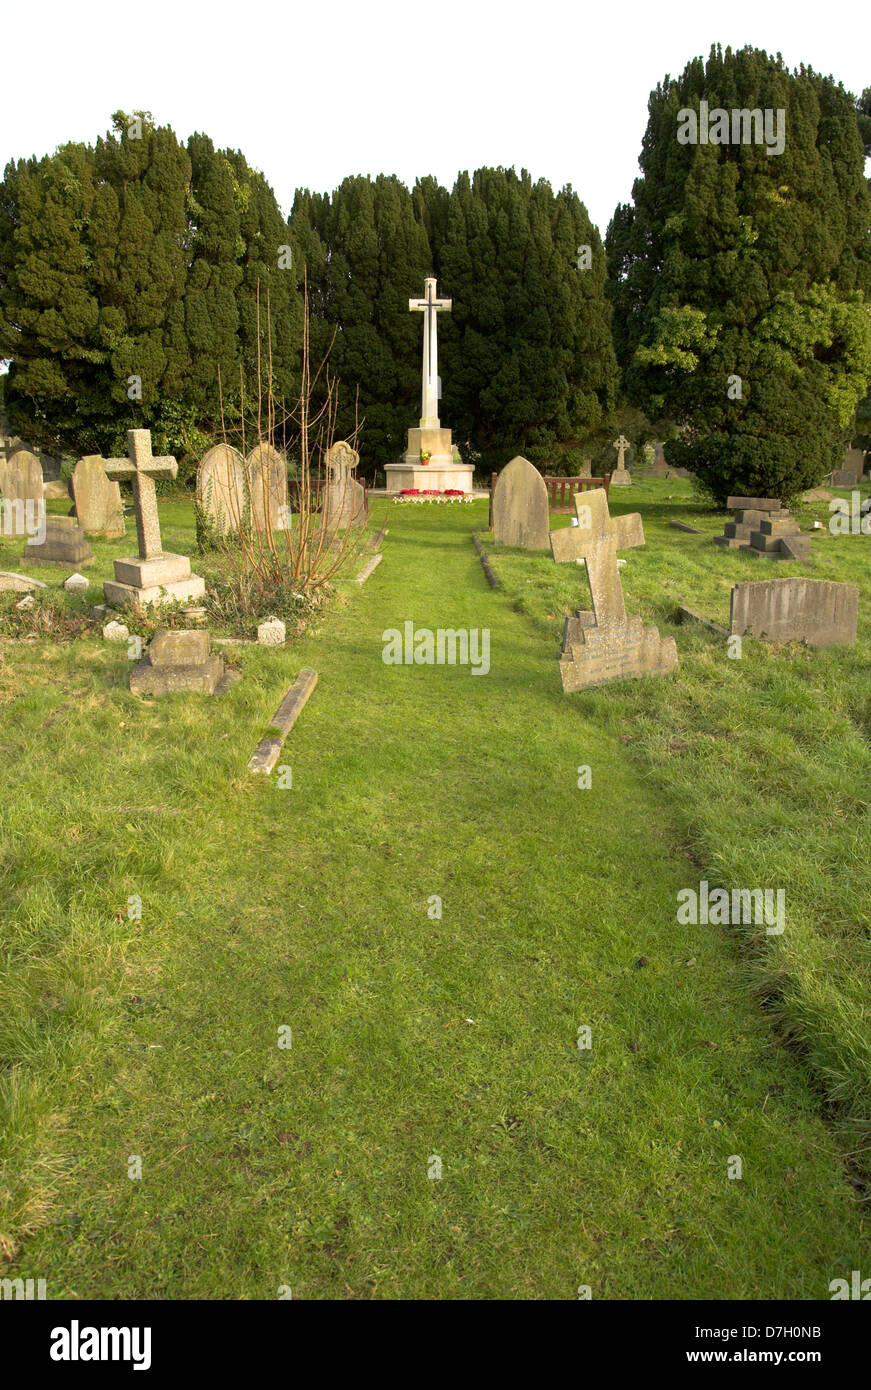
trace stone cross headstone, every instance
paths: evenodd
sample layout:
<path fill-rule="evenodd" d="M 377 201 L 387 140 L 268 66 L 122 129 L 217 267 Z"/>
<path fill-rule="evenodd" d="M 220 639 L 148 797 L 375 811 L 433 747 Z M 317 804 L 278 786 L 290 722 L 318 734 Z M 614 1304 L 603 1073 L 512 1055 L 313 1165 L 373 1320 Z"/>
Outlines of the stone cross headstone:
<path fill-rule="evenodd" d="M 108 478 L 102 457 L 98 455 L 81 458 L 73 469 L 72 486 L 76 518 L 86 535 L 98 535 L 105 538 L 118 538 L 125 535 L 125 523 L 119 483 Z"/>
<path fill-rule="evenodd" d="M 613 443 L 613 447 L 617 450 L 618 456 L 617 468 L 611 473 L 611 487 L 625 487 L 631 485 L 631 476 L 625 466 L 624 459 L 625 453 L 631 446 L 630 441 L 621 434 Z"/>
<path fill-rule="evenodd" d="M 420 299 L 409 299 L 409 311 L 423 312 L 424 316 L 423 337 L 422 409 L 420 421 L 420 428 L 440 428 L 438 398 L 440 394 L 440 381 L 438 375 L 437 332 L 437 313 L 452 310 L 452 299 L 437 299 L 437 280 L 429 276 L 425 281 L 424 297 Z"/>
<path fill-rule="evenodd" d="M 284 458 L 273 446 L 265 442 L 259 442 L 249 453 L 245 461 L 245 470 L 248 486 L 252 519 L 255 528 L 260 531 L 286 529 L 287 503 L 287 472 Z"/>
<path fill-rule="evenodd" d="M 326 455 L 327 475 L 322 514 L 324 526 L 333 529 L 342 529 L 352 526 L 364 525 L 365 519 L 365 501 L 363 488 L 352 476 L 359 462 L 359 453 L 346 441 L 338 441 L 331 446 Z"/>
<path fill-rule="evenodd" d="M 176 458 L 169 456 L 153 457 L 151 447 L 151 435 L 149 430 L 137 429 L 128 431 L 128 456 L 124 458 L 109 458 L 105 464 L 105 473 L 109 479 L 132 479 L 140 560 L 149 560 L 161 556 L 162 550 L 155 483 L 157 479 L 176 478 L 178 469 Z"/>
<path fill-rule="evenodd" d="M 42 467 L 36 455 L 24 448 L 16 448 L 5 461 L 0 461 L 0 498 L 2 502 L 2 516 L 0 520 L 0 533 L 10 537 L 33 536 L 44 528 L 45 512 Z"/>
<path fill-rule="evenodd" d="M 621 677 L 663 674 L 676 668 L 678 660 L 676 646 L 672 638 L 661 639 L 655 627 L 645 628 L 640 617 L 627 618 L 617 560 L 617 550 L 645 544 L 640 514 L 611 518 L 605 489 L 597 489 L 575 495 L 576 526 L 549 532 L 551 548 L 555 562 L 584 560 L 593 604 L 592 611 L 583 610 L 566 621 L 559 673 L 566 693 Z"/>
<path fill-rule="evenodd" d="M 196 488 L 198 505 L 219 534 L 238 531 L 246 515 L 245 476 L 245 464 L 240 453 L 230 445 L 218 444 L 207 451 L 198 466 Z"/>
<path fill-rule="evenodd" d="M 499 473 L 493 492 L 492 509 L 494 542 L 534 550 L 546 550 L 549 546 L 549 508 L 547 487 L 539 471 L 525 458 L 517 456 Z"/>
<path fill-rule="evenodd" d="M 114 561 L 115 581 L 105 581 L 104 592 L 109 603 L 132 603 L 136 608 L 168 601 L 197 598 L 205 592 L 205 582 L 200 576 L 192 575 L 189 557 L 163 552 L 160 533 L 155 480 L 159 478 L 176 478 L 178 466 L 173 456 L 156 457 L 152 455 L 150 430 L 136 429 L 127 431 L 128 457 L 106 460 L 105 471 L 110 479 L 132 478 L 139 549 L 138 556 Z"/>

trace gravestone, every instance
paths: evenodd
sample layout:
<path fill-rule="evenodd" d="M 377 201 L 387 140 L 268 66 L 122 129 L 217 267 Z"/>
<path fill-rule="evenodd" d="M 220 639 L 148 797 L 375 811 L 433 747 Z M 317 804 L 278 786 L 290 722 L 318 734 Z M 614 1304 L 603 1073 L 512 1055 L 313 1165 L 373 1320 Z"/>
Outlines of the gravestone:
<path fill-rule="evenodd" d="M 107 478 L 103 457 L 97 455 L 83 457 L 77 463 L 72 474 L 72 486 L 76 517 L 85 534 L 99 536 L 107 539 L 123 537 L 126 530 L 119 482 Z"/>
<path fill-rule="evenodd" d="M 0 572 L 0 592 L 20 592 L 27 593 L 33 590 L 47 587 L 43 581 L 30 578 L 17 572 Z"/>
<path fill-rule="evenodd" d="M 45 518 L 45 532 L 42 542 L 36 537 L 30 540 L 24 550 L 23 564 L 48 563 L 76 567 L 94 564 L 93 552 L 85 534 L 75 517 L 50 515 Z"/>
<path fill-rule="evenodd" d="M 517 456 L 500 472 L 493 491 L 492 510 L 494 543 L 534 550 L 545 550 L 549 548 L 549 508 L 547 487 L 539 471 L 525 458 Z"/>
<path fill-rule="evenodd" d="M 173 456 L 153 457 L 150 430 L 128 430 L 128 458 L 106 460 L 105 467 L 108 478 L 132 478 L 139 549 L 138 556 L 113 561 L 115 579 L 104 583 L 105 597 L 110 604 L 121 605 L 128 604 L 139 610 L 149 605 L 200 597 L 205 591 L 205 580 L 191 572 L 190 558 L 162 551 L 155 483 L 156 478 L 176 478 L 178 465 Z"/>
<path fill-rule="evenodd" d="M 4 461 L 0 460 L 0 497 L 3 503 L 3 514 L 0 530 L 5 536 L 18 537 L 34 534 L 41 519 L 45 515 L 42 467 L 37 456 L 25 448 L 16 448 Z"/>
<path fill-rule="evenodd" d="M 656 441 L 654 447 L 654 457 L 653 466 L 655 474 L 666 474 L 668 467 L 664 452 L 664 444 L 660 441 Z"/>
<path fill-rule="evenodd" d="M 323 526 L 332 530 L 365 525 L 365 501 L 364 488 L 351 476 L 359 463 L 359 453 L 346 441 L 339 441 L 331 446 L 326 455 L 327 477 L 322 510 Z"/>
<path fill-rule="evenodd" d="M 245 466 L 253 525 L 260 531 L 286 529 L 287 503 L 287 471 L 284 457 L 270 444 L 261 442 L 250 451 L 245 461 Z"/>
<path fill-rule="evenodd" d="M 154 635 L 145 654 L 131 673 L 129 685 L 132 693 L 139 695 L 163 695 L 184 692 L 202 693 L 207 695 L 222 694 L 226 677 L 223 657 L 212 652 L 209 632 L 202 629 L 172 630 L 162 627 Z"/>
<path fill-rule="evenodd" d="M 613 447 L 617 450 L 618 456 L 617 468 L 611 474 L 610 487 L 631 487 L 631 476 L 624 463 L 625 451 L 631 447 L 630 441 L 621 434 L 613 443 Z"/>
<path fill-rule="evenodd" d="M 247 512 L 244 478 L 245 465 L 241 455 L 234 447 L 224 444 L 219 444 L 208 450 L 201 461 L 197 473 L 196 491 L 198 505 L 216 531 L 223 535 L 229 532 L 237 532 Z"/>
<path fill-rule="evenodd" d="M 640 616 L 626 617 L 616 550 L 644 544 L 642 521 L 638 513 L 611 519 L 605 489 L 597 489 L 575 495 L 577 526 L 550 532 L 551 551 L 556 562 L 584 560 L 594 608 L 566 619 L 560 663 L 562 686 L 567 693 L 619 678 L 666 674 L 678 668 L 678 652 L 673 638 L 662 639 L 655 627 L 645 628 Z"/>
<path fill-rule="evenodd" d="M 813 648 L 855 643 L 858 617 L 858 587 L 851 584 L 794 577 L 790 578 L 743 583 L 732 587 L 730 633 L 741 636 L 747 635 L 779 642 L 802 641 Z"/>
<path fill-rule="evenodd" d="M 863 449 L 848 447 L 845 451 L 843 466 L 832 473 L 832 487 L 851 487 L 858 486 L 864 476 L 865 456 Z"/>
<path fill-rule="evenodd" d="M 713 543 L 721 548 L 740 549 L 761 557 L 796 560 L 805 564 L 809 563 L 810 549 L 810 537 L 801 534 L 799 525 L 778 499 L 741 496 L 729 496 L 726 506 L 735 513 L 735 520 L 725 524 L 723 536 L 713 537 Z"/>

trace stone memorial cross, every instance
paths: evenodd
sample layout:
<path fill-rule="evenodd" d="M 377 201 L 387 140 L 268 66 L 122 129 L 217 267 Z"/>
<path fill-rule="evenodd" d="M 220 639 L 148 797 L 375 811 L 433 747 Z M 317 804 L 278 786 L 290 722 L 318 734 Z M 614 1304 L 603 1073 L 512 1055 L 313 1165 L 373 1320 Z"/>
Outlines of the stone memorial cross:
<path fill-rule="evenodd" d="M 626 450 L 631 447 L 631 442 L 621 434 L 614 442 L 612 446 L 618 451 L 618 470 L 625 470 L 625 465 L 624 458 Z"/>
<path fill-rule="evenodd" d="M 132 478 L 140 559 L 145 560 L 157 558 L 163 554 L 160 533 L 155 482 L 156 478 L 176 478 L 178 469 L 177 461 L 173 456 L 153 457 L 151 450 L 151 431 L 146 429 L 127 430 L 128 457 L 108 459 L 105 464 L 105 472 L 110 479 Z"/>
<path fill-rule="evenodd" d="M 427 277 L 425 281 L 425 296 L 421 299 L 409 299 L 409 310 L 424 312 L 422 396 L 422 415 L 420 421 L 420 428 L 439 428 L 438 400 L 440 393 L 440 382 L 438 376 L 437 337 L 437 312 L 450 311 L 452 307 L 452 299 L 437 299 L 437 279 Z"/>
<path fill-rule="evenodd" d="M 626 623 L 626 613 L 617 563 L 617 550 L 645 544 L 640 513 L 634 513 L 614 518 L 610 518 L 607 495 L 603 488 L 574 495 L 578 526 L 551 531 L 550 536 L 553 559 L 558 562 L 583 559 L 586 564 L 596 626 L 601 627 Z"/>

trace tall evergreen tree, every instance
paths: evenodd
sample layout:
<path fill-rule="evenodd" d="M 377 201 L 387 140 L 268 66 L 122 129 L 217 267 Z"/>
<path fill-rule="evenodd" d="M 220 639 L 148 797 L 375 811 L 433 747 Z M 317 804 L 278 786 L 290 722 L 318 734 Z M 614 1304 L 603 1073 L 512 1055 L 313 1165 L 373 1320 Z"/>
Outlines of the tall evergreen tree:
<path fill-rule="evenodd" d="M 10 431 L 51 452 L 61 452 L 68 439 L 78 439 L 98 365 L 106 358 L 99 341 L 100 307 L 90 271 L 90 254 L 83 235 L 96 196 L 92 151 L 82 144 L 69 144 L 49 157 L 24 159 L 8 164 L 0 191 L 0 357 L 12 359 L 5 383 L 5 408 Z"/>
<path fill-rule="evenodd" d="M 855 109 L 845 90 L 805 67 L 791 75 L 781 60 L 749 48 L 736 53 L 716 47 L 706 63 L 694 59 L 679 79 L 666 78 L 651 95 L 633 208 L 618 208 L 608 232 L 609 282 L 628 394 L 650 417 L 666 414 L 681 427 L 681 436 L 665 445 L 668 459 L 693 471 L 722 501 L 729 493 L 788 496 L 818 482 L 836 463 L 871 368 L 871 330 L 864 296 L 871 290 L 871 214 Z M 754 110 L 786 113 L 783 153 L 769 154 L 765 143 L 680 143 L 678 132 L 691 130 L 686 112 L 699 113 L 704 99 L 710 113 Z"/>
<path fill-rule="evenodd" d="M 450 196 L 446 228 L 439 252 L 443 291 L 454 299 L 453 317 L 444 334 L 444 419 L 454 430 L 464 456 L 489 471 L 520 451 L 537 463 L 553 462 L 571 444 L 601 426 L 614 405 L 617 372 L 609 330 L 610 307 L 604 295 L 605 259 L 601 241 L 578 197 L 569 186 L 556 195 L 544 179 L 534 184 L 528 173 L 498 168 L 460 174 Z"/>
<path fill-rule="evenodd" d="M 298 189 L 289 224 L 301 275 L 305 267 L 312 320 L 312 353 L 317 365 L 329 349 L 329 369 L 339 382 L 338 435 L 351 434 L 357 418 L 365 421 L 361 444 L 361 471 L 371 477 L 375 468 L 398 460 L 404 451 L 406 432 L 419 416 L 420 368 L 420 323 L 408 310 L 408 298 L 422 291 L 424 277 L 431 272 L 431 253 L 423 225 L 416 220 L 409 190 L 396 177 L 380 175 L 374 180 L 364 176 L 346 178 L 330 197 Z"/>
<path fill-rule="evenodd" d="M 257 286 L 260 290 L 261 381 L 265 392 L 267 371 L 267 305 L 271 321 L 273 381 L 276 395 L 291 401 L 297 389 L 302 313 L 292 262 L 280 250 L 289 246 L 287 226 L 270 187 L 238 152 L 217 152 L 207 136 L 193 135 L 186 151 L 169 128 L 156 126 L 148 113 L 113 116 L 113 130 L 94 147 L 69 144 L 50 156 L 9 164 L 0 191 L 0 354 L 12 359 L 6 393 L 10 427 L 34 444 L 54 451 L 118 453 L 127 427 L 151 427 L 158 452 L 197 451 L 218 422 L 218 369 L 230 414 L 239 409 L 241 366 L 249 404 L 257 391 Z"/>

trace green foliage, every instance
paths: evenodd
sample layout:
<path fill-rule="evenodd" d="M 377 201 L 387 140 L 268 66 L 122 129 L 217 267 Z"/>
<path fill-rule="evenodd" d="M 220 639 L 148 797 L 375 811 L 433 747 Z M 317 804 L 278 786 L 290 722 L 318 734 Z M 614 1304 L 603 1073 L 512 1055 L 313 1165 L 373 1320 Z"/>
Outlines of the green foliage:
<path fill-rule="evenodd" d="M 398 460 L 404 451 L 406 431 L 420 417 L 420 317 L 408 312 L 408 298 L 423 291 L 423 279 L 432 272 L 432 257 L 424 227 L 416 220 L 410 191 L 395 177 L 380 175 L 374 180 L 364 176 L 349 177 L 329 196 L 298 189 L 289 220 L 299 278 L 306 274 L 311 315 L 311 336 L 313 371 L 329 352 L 329 370 L 339 383 L 336 438 L 351 436 L 358 420 L 365 423 L 359 473 L 371 478 L 375 469 Z M 316 399 L 321 400 L 327 384 L 323 379 L 316 388 Z"/>
<path fill-rule="evenodd" d="M 182 480 L 188 479 L 219 418 L 219 379 L 229 420 L 239 415 L 242 385 L 249 400 L 265 389 L 270 366 L 266 349 L 267 305 L 272 323 L 272 381 L 277 400 L 296 397 L 302 308 L 292 270 L 279 268 L 279 247 L 287 243 L 287 228 L 270 188 L 238 152 L 216 152 L 206 136 L 192 135 L 185 150 L 169 127 L 156 127 L 149 113 L 115 113 L 112 131 L 91 147 L 71 143 L 50 156 L 9 164 L 0 191 L 0 355 L 12 359 L 5 399 L 10 428 L 34 446 L 58 453 L 124 453 L 127 428 L 150 427 L 157 450 L 178 455 Z M 261 298 L 261 352 L 258 364 L 257 287 Z"/>
<path fill-rule="evenodd" d="M 730 493 L 790 496 L 819 482 L 836 464 L 871 375 L 871 329 L 866 302 L 871 291 L 871 202 L 863 174 L 863 150 L 853 101 L 841 87 L 805 68 L 790 74 L 781 61 L 749 48 L 736 52 L 714 48 L 706 65 L 694 59 L 679 79 L 666 78 L 652 94 L 633 207 L 618 207 L 607 235 L 609 291 L 615 310 L 615 341 L 629 398 L 651 417 L 666 415 L 680 430 L 665 448 L 669 462 L 688 468 L 722 501 Z M 697 110 L 703 98 L 714 108 L 785 111 L 785 144 L 782 154 L 769 155 L 764 144 L 681 144 L 677 138 L 680 111 Z"/>
<path fill-rule="evenodd" d="M 433 202 L 432 226 L 444 225 L 443 240 L 436 246 L 443 293 L 453 297 L 453 312 L 445 326 L 439 360 L 444 364 L 444 418 L 452 427 L 464 457 L 488 472 L 521 452 L 533 461 L 550 461 L 563 445 L 600 426 L 614 406 L 617 372 L 609 331 L 610 309 L 604 294 L 605 260 L 600 239 L 577 195 L 568 186 L 555 195 L 545 179 L 534 183 L 528 173 L 500 168 L 461 174 L 453 187 L 444 221 L 444 204 L 430 185 L 419 185 L 415 195 Z M 579 247 L 590 247 L 591 268 L 579 269 Z"/>

